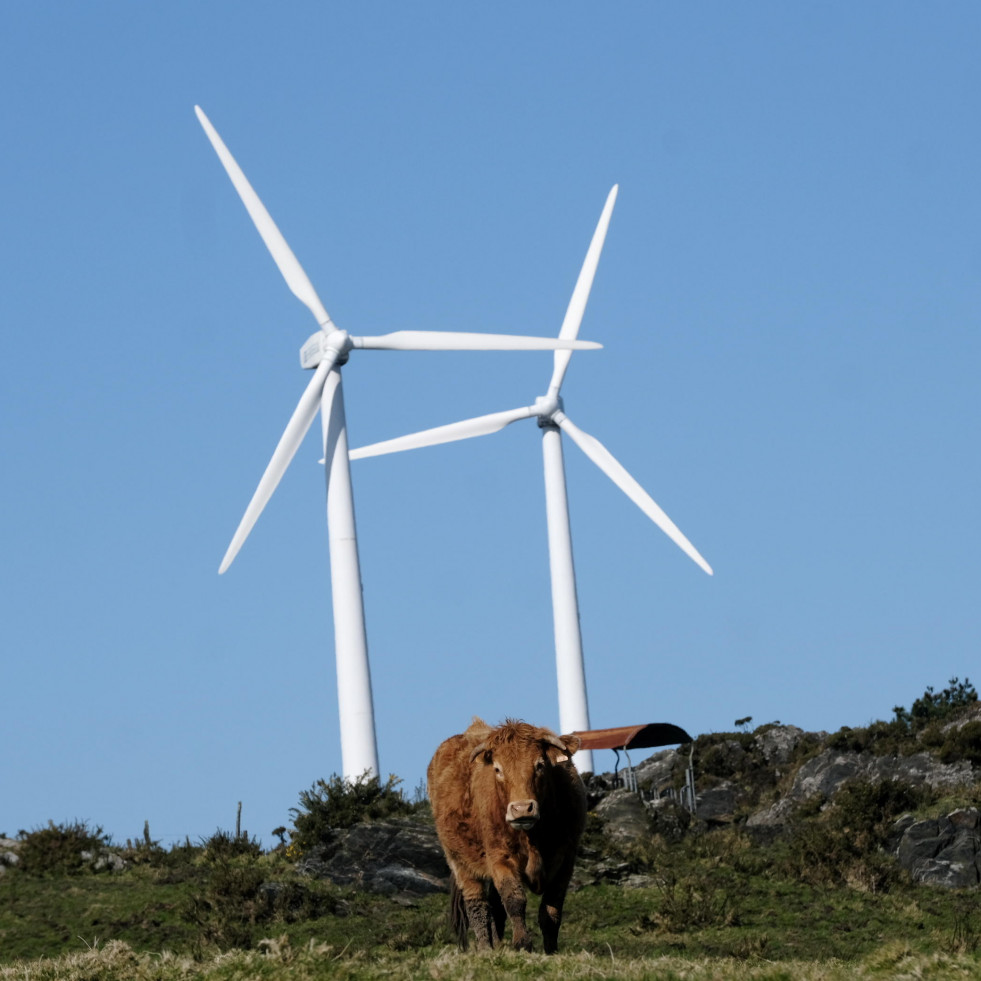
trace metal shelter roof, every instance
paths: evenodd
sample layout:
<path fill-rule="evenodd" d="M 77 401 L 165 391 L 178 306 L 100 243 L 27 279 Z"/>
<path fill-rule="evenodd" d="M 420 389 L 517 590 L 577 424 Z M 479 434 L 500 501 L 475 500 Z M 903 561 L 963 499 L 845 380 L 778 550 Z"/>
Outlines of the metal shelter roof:
<path fill-rule="evenodd" d="M 574 732 L 582 741 L 581 745 L 583 749 L 638 749 L 680 744 L 692 742 L 692 737 L 680 727 L 669 723 L 650 723 L 644 724 Z"/>

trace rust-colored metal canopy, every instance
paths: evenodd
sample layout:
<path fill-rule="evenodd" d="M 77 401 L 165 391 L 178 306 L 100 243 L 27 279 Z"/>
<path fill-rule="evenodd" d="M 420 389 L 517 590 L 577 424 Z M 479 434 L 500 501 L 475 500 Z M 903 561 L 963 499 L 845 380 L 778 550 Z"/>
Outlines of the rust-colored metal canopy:
<path fill-rule="evenodd" d="M 680 727 L 669 723 L 650 723 L 646 724 L 574 732 L 581 738 L 581 749 L 638 749 L 681 744 L 692 742 L 692 737 Z"/>

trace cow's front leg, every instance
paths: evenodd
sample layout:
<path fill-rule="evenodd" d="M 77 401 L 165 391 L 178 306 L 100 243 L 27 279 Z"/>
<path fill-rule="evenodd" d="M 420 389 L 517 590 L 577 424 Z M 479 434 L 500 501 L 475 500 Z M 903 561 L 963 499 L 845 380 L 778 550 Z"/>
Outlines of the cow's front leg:
<path fill-rule="evenodd" d="M 493 928 L 489 905 L 485 896 L 484 885 L 480 880 L 468 877 L 455 871 L 467 922 L 462 924 L 462 931 L 460 938 L 461 947 L 466 948 L 466 926 L 473 928 L 477 950 L 487 950 L 493 947 Z"/>
<path fill-rule="evenodd" d="M 538 922 L 542 933 L 544 950 L 546 954 L 556 953 L 558 949 L 557 939 L 561 922 L 563 905 L 574 866 L 574 859 L 569 859 L 549 882 L 544 890 L 538 912 Z"/>
<path fill-rule="evenodd" d="M 512 927 L 512 944 L 515 949 L 531 951 L 532 941 L 526 925 L 526 898 L 523 885 L 516 871 L 506 866 L 499 866 L 495 871 L 493 879 Z"/>
<path fill-rule="evenodd" d="M 492 926 L 489 907 L 485 899 L 482 897 L 465 901 L 468 920 L 474 931 L 477 950 L 488 950 L 493 947 Z"/>

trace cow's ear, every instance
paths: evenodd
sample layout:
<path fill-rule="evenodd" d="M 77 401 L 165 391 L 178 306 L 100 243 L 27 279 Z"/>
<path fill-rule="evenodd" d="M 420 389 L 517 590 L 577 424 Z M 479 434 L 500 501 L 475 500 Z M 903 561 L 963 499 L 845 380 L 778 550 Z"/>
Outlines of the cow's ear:
<path fill-rule="evenodd" d="M 544 741 L 546 752 L 553 764 L 564 762 L 581 747 L 581 738 L 575 734 L 556 736 L 552 733 L 548 733 Z"/>

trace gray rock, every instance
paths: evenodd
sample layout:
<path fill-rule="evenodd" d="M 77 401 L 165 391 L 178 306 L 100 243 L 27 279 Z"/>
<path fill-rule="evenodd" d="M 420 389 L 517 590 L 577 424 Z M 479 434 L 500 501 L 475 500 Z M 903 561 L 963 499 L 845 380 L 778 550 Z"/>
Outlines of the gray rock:
<path fill-rule="evenodd" d="M 976 808 L 962 808 L 936 819 L 916 821 L 906 815 L 894 824 L 894 830 L 900 834 L 895 853 L 899 864 L 910 872 L 915 882 L 947 888 L 967 888 L 977 886 L 981 877 L 981 836 L 978 831 L 979 814 Z"/>
<path fill-rule="evenodd" d="M 448 890 L 449 870 L 434 828 L 411 819 L 398 818 L 388 820 L 364 822 L 349 829 L 335 829 L 323 846 L 313 850 L 297 863 L 297 871 L 315 878 L 326 878 L 340 885 L 351 885 L 365 890 L 387 894 L 404 893 L 421 894 Z"/>
<path fill-rule="evenodd" d="M 649 836 L 651 832 L 651 824 L 646 807 L 638 794 L 633 791 L 622 789 L 611 792 L 597 805 L 593 812 L 602 820 L 606 834 L 614 839 L 631 840 Z"/>
<path fill-rule="evenodd" d="M 87 850 L 79 853 L 83 862 L 90 863 L 95 872 L 107 870 L 111 872 L 119 872 L 125 869 L 128 863 L 117 854 L 107 849 L 103 849 L 98 854 Z"/>
<path fill-rule="evenodd" d="M 7 866 L 12 866 L 17 865 L 20 859 L 17 851 L 21 843 L 15 839 L 0 837 L 0 876 L 4 873 Z"/>
<path fill-rule="evenodd" d="M 824 798 L 830 798 L 845 782 L 858 776 L 864 770 L 862 755 L 853 753 L 840 753 L 833 750 L 827 750 L 816 757 L 806 762 L 800 767 L 788 796 L 796 801 L 801 802 L 818 795 Z"/>
<path fill-rule="evenodd" d="M 593 877 L 594 882 L 608 881 L 619 882 L 625 879 L 631 875 L 631 863 L 606 861 L 595 864 L 592 869 Z"/>
<path fill-rule="evenodd" d="M 706 790 L 696 796 L 696 812 L 699 819 L 710 822 L 728 822 L 732 820 L 737 798 L 737 789 L 731 782 L 724 781 L 715 787 Z"/>
<path fill-rule="evenodd" d="M 795 806 L 816 796 L 829 801 L 848 780 L 861 779 L 871 782 L 894 780 L 914 785 L 927 785 L 934 789 L 951 789 L 972 783 L 974 778 L 971 765 L 965 761 L 952 764 L 944 764 L 925 753 L 903 756 L 876 757 L 869 753 L 840 752 L 828 749 L 805 763 L 799 769 L 785 798 L 751 815 L 747 822 L 748 827 L 773 828 L 788 823 Z M 966 814 L 958 820 L 971 821 L 970 816 Z"/>
<path fill-rule="evenodd" d="M 862 773 L 871 781 L 891 779 L 915 785 L 925 784 L 934 789 L 951 789 L 972 783 L 974 779 L 971 763 L 965 761 L 949 764 L 942 763 L 926 753 L 922 753 L 905 756 L 874 757 L 866 753 L 859 756 L 863 764 Z"/>
<path fill-rule="evenodd" d="M 620 881 L 621 887 L 634 889 L 645 888 L 653 888 L 656 884 L 656 880 L 653 876 L 642 874 L 630 874 Z"/>
<path fill-rule="evenodd" d="M 938 820 L 926 820 L 913 823 L 903 832 L 897 851 L 897 856 L 902 867 L 912 871 L 925 861 L 934 859 L 944 846 L 950 842 L 950 838 L 941 834 Z"/>
<path fill-rule="evenodd" d="M 946 888 L 967 888 L 978 885 L 978 871 L 973 865 L 967 866 L 960 863 L 938 859 L 929 859 L 917 864 L 912 873 L 914 880 L 921 883 Z"/>
<path fill-rule="evenodd" d="M 804 734 L 803 730 L 795 726 L 788 725 L 771 727 L 755 737 L 755 743 L 768 763 L 776 765 L 783 765 L 789 762 L 795 750 Z"/>
<path fill-rule="evenodd" d="M 963 714 L 959 715 L 957 719 L 944 725 L 940 730 L 944 733 L 949 733 L 957 730 L 973 722 L 981 721 L 981 701 L 977 701 L 973 706 L 965 709 Z"/>
<path fill-rule="evenodd" d="M 634 771 L 639 786 L 648 790 L 655 796 L 660 796 L 664 790 L 673 786 L 676 772 L 685 769 L 688 763 L 688 754 L 682 756 L 676 749 L 667 749 L 654 754 L 650 757 L 637 765 Z"/>
<path fill-rule="evenodd" d="M 387 895 L 402 894 L 424 895 L 424 894 L 447 891 L 448 881 L 446 876 L 439 877 L 405 865 L 395 864 L 376 869 L 366 881 L 369 891 Z"/>
<path fill-rule="evenodd" d="M 779 829 L 788 823 L 796 807 L 795 801 L 788 796 L 777 801 L 773 804 L 750 815 L 746 822 L 747 829 L 753 829 L 766 830 Z"/>
<path fill-rule="evenodd" d="M 93 867 L 97 871 L 102 871 L 107 869 L 112 872 L 120 872 L 124 870 L 128 864 L 121 856 L 114 852 L 108 851 L 104 851 L 97 857 Z"/>
<path fill-rule="evenodd" d="M 978 855 L 978 840 L 969 834 L 962 833 L 955 836 L 952 842 L 942 849 L 936 856 L 937 861 L 952 863 L 950 865 L 959 865 L 972 870 L 974 878 L 972 884 L 977 884 L 977 870 L 974 865 Z"/>
<path fill-rule="evenodd" d="M 977 808 L 962 808 L 954 811 L 947 815 L 948 819 L 958 831 L 965 830 L 970 831 L 978 828 L 979 818 L 979 812 Z"/>
<path fill-rule="evenodd" d="M 907 812 L 899 817 L 894 823 L 891 830 L 892 834 L 898 838 L 911 826 L 916 823 L 916 819 L 914 815 Z"/>

